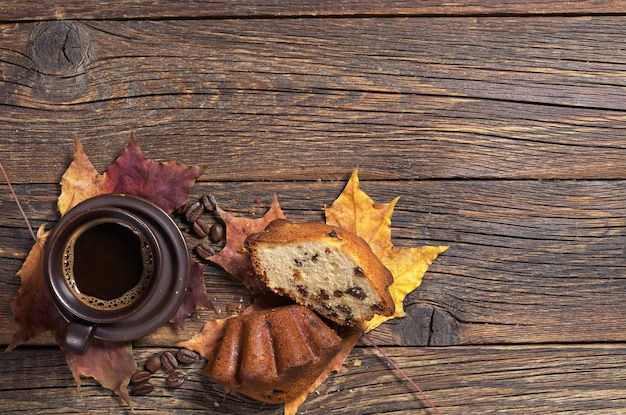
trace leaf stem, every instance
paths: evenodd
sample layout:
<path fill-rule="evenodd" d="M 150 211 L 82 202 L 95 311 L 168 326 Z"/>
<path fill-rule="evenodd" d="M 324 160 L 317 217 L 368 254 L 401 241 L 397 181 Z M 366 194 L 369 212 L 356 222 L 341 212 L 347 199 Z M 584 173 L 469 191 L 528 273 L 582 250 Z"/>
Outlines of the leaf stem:
<path fill-rule="evenodd" d="M 427 403 L 434 411 L 438 415 L 442 415 L 440 411 L 421 388 L 411 379 L 408 376 L 391 358 L 387 356 L 381 348 L 371 340 L 371 338 L 365 333 L 363 333 L 363 337 L 367 340 L 367 342 L 375 348 L 395 369 L 413 386 L 415 390 L 419 392 L 423 398 Z"/>
<path fill-rule="evenodd" d="M 24 211 L 15 192 L 6 172 L 0 161 L 0 169 L 6 181 L 10 191 L 16 203 L 21 214 L 25 221 L 29 231 L 34 241 L 37 242 L 37 238 Z"/>

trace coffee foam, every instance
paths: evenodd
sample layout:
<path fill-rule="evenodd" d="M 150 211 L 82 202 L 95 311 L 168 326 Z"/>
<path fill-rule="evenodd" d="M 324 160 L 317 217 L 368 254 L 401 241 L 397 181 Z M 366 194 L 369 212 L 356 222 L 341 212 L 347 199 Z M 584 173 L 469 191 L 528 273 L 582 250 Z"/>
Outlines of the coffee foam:
<path fill-rule="evenodd" d="M 83 303 L 92 308 L 100 310 L 111 311 L 122 309 L 132 304 L 144 294 L 150 284 L 154 270 L 154 261 L 151 247 L 144 235 L 135 227 L 125 221 L 106 219 L 95 221 L 80 229 L 69 238 L 64 250 L 63 261 L 63 268 L 64 280 L 66 284 L 77 298 Z M 109 300 L 102 299 L 82 293 L 81 293 L 74 277 L 74 247 L 76 242 L 83 232 L 95 226 L 107 222 L 112 222 L 130 228 L 140 239 L 143 267 L 143 271 L 138 283 L 132 288 L 119 297 Z"/>

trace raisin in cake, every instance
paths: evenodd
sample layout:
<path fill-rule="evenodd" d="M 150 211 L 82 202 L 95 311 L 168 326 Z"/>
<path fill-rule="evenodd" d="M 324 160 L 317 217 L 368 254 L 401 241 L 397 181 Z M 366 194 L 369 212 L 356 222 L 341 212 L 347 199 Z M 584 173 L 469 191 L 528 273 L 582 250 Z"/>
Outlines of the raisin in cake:
<path fill-rule="evenodd" d="M 252 398 L 266 403 L 277 404 L 292 400 L 304 393 L 315 381 L 341 348 L 341 338 L 314 313 L 306 307 L 298 305 L 291 305 L 237 316 L 227 319 L 224 336 L 208 361 L 204 373 L 208 378 L 230 390 L 234 390 Z"/>
<path fill-rule="evenodd" d="M 371 319 L 375 314 L 390 315 L 395 311 L 394 304 L 388 292 L 388 287 L 393 281 L 393 277 L 389 270 L 383 265 L 363 239 L 348 231 L 319 222 L 294 223 L 283 219 L 278 219 L 269 224 L 263 232 L 250 235 L 246 241 L 246 248 L 250 255 L 255 271 L 263 282 L 272 290 L 314 310 L 321 315 L 341 325 L 351 325 Z"/>

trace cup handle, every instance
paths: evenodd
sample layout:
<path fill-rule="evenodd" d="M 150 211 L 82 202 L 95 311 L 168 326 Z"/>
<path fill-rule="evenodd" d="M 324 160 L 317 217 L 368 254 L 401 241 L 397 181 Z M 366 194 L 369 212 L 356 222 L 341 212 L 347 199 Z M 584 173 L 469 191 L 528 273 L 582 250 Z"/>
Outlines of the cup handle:
<path fill-rule="evenodd" d="M 68 325 L 65 340 L 65 349 L 74 354 L 79 355 L 83 355 L 90 346 L 96 328 L 96 324 L 72 319 Z"/>

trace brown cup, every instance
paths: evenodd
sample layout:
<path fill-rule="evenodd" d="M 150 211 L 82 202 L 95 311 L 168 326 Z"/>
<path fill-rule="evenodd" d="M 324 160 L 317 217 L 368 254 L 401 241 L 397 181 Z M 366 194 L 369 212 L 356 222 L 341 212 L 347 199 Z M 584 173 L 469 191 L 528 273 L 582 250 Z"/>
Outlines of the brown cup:
<path fill-rule="evenodd" d="M 44 255 L 44 278 L 53 303 L 68 323 L 64 347 L 74 354 L 84 354 L 93 338 L 114 341 L 131 341 L 153 332 L 172 317 L 180 305 L 187 287 L 189 270 L 189 256 L 184 238 L 178 227 L 167 213 L 152 203 L 137 197 L 118 194 L 111 194 L 93 197 L 77 205 L 63 216 L 48 238 Z"/>

